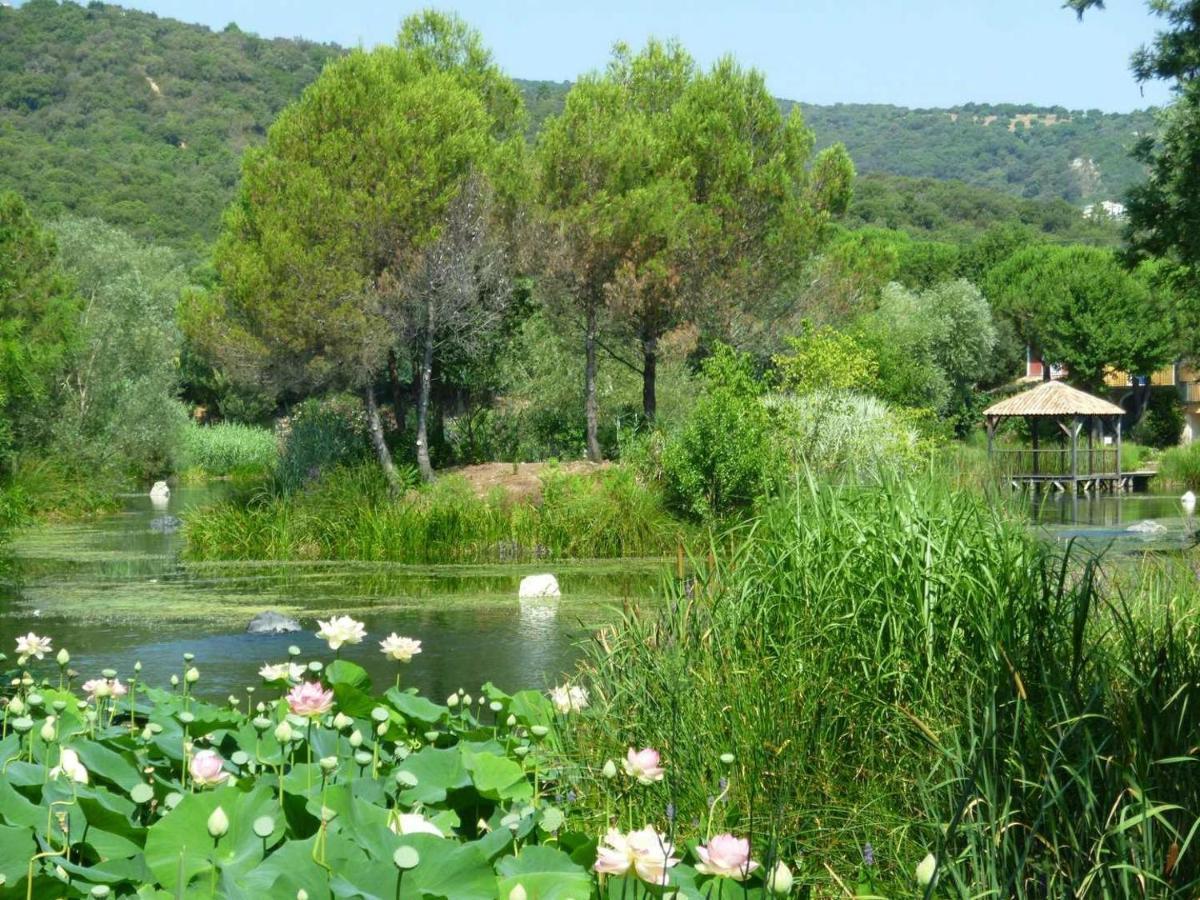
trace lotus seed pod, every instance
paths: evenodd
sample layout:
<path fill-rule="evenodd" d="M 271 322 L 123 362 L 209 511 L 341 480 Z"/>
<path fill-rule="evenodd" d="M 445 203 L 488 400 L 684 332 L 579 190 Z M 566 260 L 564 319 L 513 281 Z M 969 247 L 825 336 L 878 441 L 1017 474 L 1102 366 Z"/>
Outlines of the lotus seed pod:
<path fill-rule="evenodd" d="M 14 730 L 21 734 L 28 733 L 33 727 L 33 720 L 27 716 L 22 716 L 17 718 L 11 723 Z"/>
<path fill-rule="evenodd" d="M 271 720 L 263 716 L 257 716 L 252 720 L 252 724 L 255 729 L 260 732 L 263 732 L 271 726 Z"/>
<path fill-rule="evenodd" d="M 60 714 L 66 710 L 67 706 L 66 701 L 59 700 L 52 703 L 52 707 L 56 712 Z"/>
<path fill-rule="evenodd" d="M 217 806 L 207 820 L 207 829 L 209 833 L 214 839 L 218 839 L 226 834 L 229 829 L 229 820 L 222 807 Z"/>
<path fill-rule="evenodd" d="M 56 661 L 60 667 L 64 667 L 68 665 L 70 661 L 70 653 L 64 648 L 59 650 L 56 656 Z"/>
<path fill-rule="evenodd" d="M 108 885 L 99 884 L 92 887 L 89 892 L 90 896 L 100 899 L 110 897 L 111 890 Z"/>
<path fill-rule="evenodd" d="M 617 773 L 617 768 L 615 762 L 609 758 L 604 764 L 602 768 L 602 773 L 603 777 L 610 780 L 616 777 Z"/>
<path fill-rule="evenodd" d="M 299 647 L 294 645 L 290 645 L 287 651 L 289 656 L 296 657 L 300 655 L 301 651 Z"/>
<path fill-rule="evenodd" d="M 365 766 L 371 763 L 372 759 L 371 754 L 365 751 L 359 750 L 354 755 L 354 760 L 357 765 L 361 766 Z"/>
<path fill-rule="evenodd" d="M 35 693 L 28 694 L 27 701 L 31 707 L 38 707 L 43 705 L 44 699 L 41 694 Z"/>
<path fill-rule="evenodd" d="M 102 670 L 101 675 L 106 679 L 111 680 L 117 678 L 117 671 L 111 668 L 107 668 Z"/>
<path fill-rule="evenodd" d="M 541 738 L 546 736 L 549 731 L 548 727 L 543 725 L 535 725 L 530 728 L 530 732 L 536 737 Z"/>
<path fill-rule="evenodd" d="M 194 667 L 190 667 L 185 674 L 186 683 L 193 684 L 199 680 L 200 676 L 198 669 Z"/>
<path fill-rule="evenodd" d="M 732 765 L 735 760 L 734 754 L 727 752 L 719 756 L 721 763 L 727 765 Z"/>
<path fill-rule="evenodd" d="M 769 875 L 766 882 L 766 889 L 775 895 L 787 895 L 791 892 L 794 881 L 792 873 L 788 867 L 780 860 Z"/>
<path fill-rule="evenodd" d="M 378 706 L 371 711 L 371 717 L 375 722 L 380 723 L 388 721 L 389 714 L 386 708 Z"/>
<path fill-rule="evenodd" d="M 522 745 L 521 746 L 515 747 L 512 752 L 519 758 L 522 758 L 528 754 L 530 747 Z"/>
<path fill-rule="evenodd" d="M 276 728 L 274 732 L 274 736 L 280 743 L 285 744 L 291 742 L 294 736 L 292 729 L 287 721 L 282 721 Z"/>
<path fill-rule="evenodd" d="M 181 723 L 185 725 L 192 724 L 195 720 L 195 715 L 191 712 L 186 710 L 179 713 L 178 718 Z"/>
<path fill-rule="evenodd" d="M 350 727 L 353 723 L 353 719 L 341 712 L 338 712 L 333 719 L 333 725 L 336 730 L 342 731 Z"/>
<path fill-rule="evenodd" d="M 327 773 L 330 773 L 337 769 L 338 765 L 338 760 L 336 756 L 328 756 L 320 759 L 319 764 L 322 770 Z"/>
<path fill-rule="evenodd" d="M 498 712 L 502 710 L 503 706 L 499 701 L 492 701 L 489 705 L 489 709 L 493 712 Z"/>
<path fill-rule="evenodd" d="M 313 661 L 309 662 L 308 667 L 309 671 L 315 674 L 320 673 L 324 668 L 323 664 L 319 661 Z"/>
<path fill-rule="evenodd" d="M 194 653 L 188 652 L 183 653 L 183 660 L 189 663 L 194 660 L 195 656 Z"/>
<path fill-rule="evenodd" d="M 353 748 L 357 748 L 361 746 L 364 739 L 362 733 L 356 728 L 350 735 L 348 740 L 351 747 Z"/>

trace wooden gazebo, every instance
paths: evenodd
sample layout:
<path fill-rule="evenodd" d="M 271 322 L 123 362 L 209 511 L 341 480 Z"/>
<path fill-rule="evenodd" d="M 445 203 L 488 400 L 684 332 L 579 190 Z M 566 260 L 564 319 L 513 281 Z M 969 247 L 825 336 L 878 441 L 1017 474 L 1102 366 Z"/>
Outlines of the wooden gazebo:
<path fill-rule="evenodd" d="M 1124 411 L 1120 406 L 1057 381 L 1046 381 L 1029 390 L 996 403 L 985 410 L 984 416 L 987 429 L 989 458 L 1002 477 L 1014 486 L 1045 485 L 1060 490 L 1124 489 L 1129 477 L 1121 471 L 1121 424 Z M 1003 420 L 1020 417 L 1028 424 L 1031 441 L 1030 448 L 1000 449 L 995 447 L 995 431 Z M 1064 440 L 1056 446 L 1045 447 L 1040 444 L 1045 422 L 1052 422 Z M 1086 444 L 1080 447 L 1081 433 L 1086 433 Z M 1110 445 L 1104 442 L 1106 433 L 1114 439 Z"/>

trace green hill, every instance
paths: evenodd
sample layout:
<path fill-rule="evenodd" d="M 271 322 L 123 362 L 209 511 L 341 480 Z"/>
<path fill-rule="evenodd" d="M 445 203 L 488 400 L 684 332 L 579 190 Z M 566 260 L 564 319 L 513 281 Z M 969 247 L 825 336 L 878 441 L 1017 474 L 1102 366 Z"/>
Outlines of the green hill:
<path fill-rule="evenodd" d="M 17 9 L 0 6 L 0 188 L 20 191 L 43 218 L 67 213 L 101 217 L 147 239 L 198 250 L 215 235 L 222 210 L 234 192 L 242 150 L 261 139 L 280 109 L 293 99 L 342 48 L 296 40 L 265 40 L 231 26 L 221 31 L 96 2 L 87 5 L 31 0 Z M 1005 106 L 969 106 L 954 110 L 913 110 L 884 106 L 802 106 L 821 145 L 844 141 L 861 172 L 881 175 L 862 182 L 851 219 L 949 237 L 1015 217 L 1049 233 L 1066 235 L 1080 225 L 1066 204 L 1116 198 L 1141 175 L 1126 153 L 1135 132 L 1152 126 L 1151 113 L 1113 115 Z M 568 83 L 522 81 L 533 131 L 562 105 Z M 958 179 L 960 186 L 884 178 L 887 173 L 918 179 Z M 1050 205 L 1013 205 L 1013 196 L 1046 202 Z"/>

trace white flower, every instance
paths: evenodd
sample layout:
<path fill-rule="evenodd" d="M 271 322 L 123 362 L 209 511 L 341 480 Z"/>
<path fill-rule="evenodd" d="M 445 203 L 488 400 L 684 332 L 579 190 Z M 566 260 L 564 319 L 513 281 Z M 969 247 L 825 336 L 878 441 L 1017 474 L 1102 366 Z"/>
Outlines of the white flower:
<path fill-rule="evenodd" d="M 271 665 L 265 665 L 260 669 L 258 674 L 267 682 L 289 681 L 299 681 L 305 673 L 305 667 L 296 663 L 282 663 Z"/>
<path fill-rule="evenodd" d="M 336 616 L 327 621 L 317 620 L 320 627 L 316 635 L 327 642 L 331 650 L 339 650 L 343 645 L 360 643 L 366 634 L 364 624 L 347 616 Z"/>
<path fill-rule="evenodd" d="M 389 827 L 395 834 L 404 835 L 422 833 L 431 834 L 440 837 L 445 837 L 444 833 L 433 823 L 420 814 L 414 813 L 392 815 L 389 821 Z"/>
<path fill-rule="evenodd" d="M 16 639 L 16 651 L 19 657 L 25 659 L 31 656 L 39 660 L 43 659 L 46 654 L 52 652 L 51 637 L 42 637 L 31 632 L 24 636 Z"/>
<path fill-rule="evenodd" d="M 421 641 L 406 637 L 402 637 L 393 633 L 380 643 L 381 650 L 386 657 L 394 661 L 407 663 L 411 661 L 413 656 L 421 653 Z"/>
<path fill-rule="evenodd" d="M 219 838 L 223 836 L 228 832 L 230 825 L 228 817 L 221 806 L 217 806 L 207 820 L 207 829 L 210 835 L 214 838 Z"/>
<path fill-rule="evenodd" d="M 87 784 L 89 780 L 88 770 L 84 767 L 75 751 L 69 748 L 64 748 L 61 752 L 59 765 L 49 771 L 49 778 L 55 778 L 64 775 L 71 780 L 83 784 Z"/>
<path fill-rule="evenodd" d="M 929 885 L 933 879 L 937 868 L 937 860 L 933 853 L 929 853 L 920 863 L 917 867 L 916 872 L 916 879 L 919 885 L 924 887 Z"/>
<path fill-rule="evenodd" d="M 550 697 L 557 712 L 564 715 L 580 711 L 589 705 L 589 693 L 587 689 L 581 686 L 566 684 L 552 688 L 550 692 Z"/>

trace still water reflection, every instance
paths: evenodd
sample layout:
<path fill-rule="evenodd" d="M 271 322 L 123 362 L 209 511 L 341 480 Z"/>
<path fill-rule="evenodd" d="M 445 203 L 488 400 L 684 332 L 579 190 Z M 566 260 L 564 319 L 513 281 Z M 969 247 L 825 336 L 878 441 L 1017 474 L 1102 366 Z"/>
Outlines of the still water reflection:
<path fill-rule="evenodd" d="M 1109 548 L 1112 552 L 1144 552 L 1148 550 L 1177 551 L 1195 546 L 1198 523 L 1193 510 L 1185 508 L 1177 495 L 1161 493 L 1103 493 L 1088 495 L 1043 491 L 1025 495 L 1031 520 L 1055 538 L 1063 541 L 1072 539 L 1090 546 Z"/>
<path fill-rule="evenodd" d="M 174 490 L 167 509 L 154 509 L 147 496 L 127 497 L 122 512 L 90 522 L 48 526 L 22 536 L 16 543 L 18 582 L 0 589 L 0 649 L 10 653 L 16 635 L 31 629 L 48 634 L 72 653 L 72 667 L 87 677 L 109 666 L 127 676 L 133 660 L 141 660 L 145 680 L 162 684 L 181 670 L 183 652 L 194 652 L 204 694 L 217 697 L 258 681 L 256 671 L 263 663 L 285 661 L 290 644 L 302 649 L 302 659 L 329 658 L 329 650 L 313 636 L 316 618 L 347 611 L 367 623 L 368 641 L 343 650 L 343 656 L 366 666 L 378 686 L 392 682 L 397 670 L 380 655 L 377 641 L 393 631 L 423 640 L 423 652 L 402 670 L 405 682 L 439 698 L 462 686 L 473 692 L 487 679 L 508 690 L 550 685 L 576 663 L 582 643 L 627 600 L 645 601 L 654 595 L 667 567 L 659 560 L 542 564 L 558 576 L 564 595 L 560 602 L 519 602 L 516 598 L 519 578 L 539 569 L 527 566 L 409 566 L 344 563 L 293 563 L 186 564 L 180 561 L 181 535 L 152 528 L 162 515 L 179 516 L 219 495 L 220 487 Z M 284 611 L 300 620 L 303 632 L 274 636 L 246 635 L 245 624 L 262 608 Z"/>

